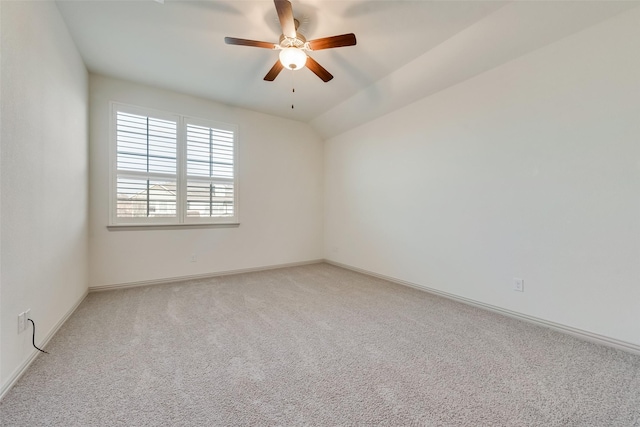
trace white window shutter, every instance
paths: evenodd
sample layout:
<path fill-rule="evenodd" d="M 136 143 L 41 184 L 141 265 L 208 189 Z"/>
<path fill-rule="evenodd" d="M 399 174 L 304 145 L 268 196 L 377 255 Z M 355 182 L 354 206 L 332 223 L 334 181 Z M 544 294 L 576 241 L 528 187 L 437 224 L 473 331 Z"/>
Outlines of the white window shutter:
<path fill-rule="evenodd" d="M 187 209 L 186 214 L 188 218 L 220 218 L 231 217 L 235 216 L 234 165 L 235 132 L 231 130 L 219 129 L 215 127 L 187 123 L 186 127 L 187 179 Z"/>
<path fill-rule="evenodd" d="M 177 217 L 177 122 L 146 116 L 117 111 L 116 116 L 116 218 L 159 218 L 164 219 Z"/>

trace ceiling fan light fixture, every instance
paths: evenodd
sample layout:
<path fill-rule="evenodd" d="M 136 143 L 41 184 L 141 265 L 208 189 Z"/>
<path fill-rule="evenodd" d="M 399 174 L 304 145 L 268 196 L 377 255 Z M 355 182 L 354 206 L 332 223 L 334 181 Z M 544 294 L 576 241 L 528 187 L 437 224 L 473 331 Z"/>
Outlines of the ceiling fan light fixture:
<path fill-rule="evenodd" d="M 305 52 L 298 48 L 292 47 L 287 48 L 283 48 L 280 52 L 279 57 L 280 61 L 284 67 L 290 70 L 297 70 L 303 68 L 305 65 L 307 60 L 307 56 Z"/>

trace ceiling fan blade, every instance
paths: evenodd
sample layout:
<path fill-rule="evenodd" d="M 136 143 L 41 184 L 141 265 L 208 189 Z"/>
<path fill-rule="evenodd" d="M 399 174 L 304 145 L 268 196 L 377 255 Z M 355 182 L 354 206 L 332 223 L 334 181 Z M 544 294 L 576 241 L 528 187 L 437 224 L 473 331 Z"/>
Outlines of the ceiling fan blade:
<path fill-rule="evenodd" d="M 315 51 L 325 49 L 341 47 L 350 46 L 356 45 L 356 37 L 354 33 L 345 34 L 329 37 L 322 38 L 309 41 L 309 45 L 311 49 Z"/>
<path fill-rule="evenodd" d="M 270 49 L 274 49 L 276 45 L 273 43 L 244 39 L 229 37 L 225 37 L 225 43 L 231 45 L 236 45 L 256 47 Z"/>
<path fill-rule="evenodd" d="M 270 81 L 274 81 L 275 79 L 282 70 L 284 68 L 281 62 L 278 60 L 266 75 L 263 80 Z"/>
<path fill-rule="evenodd" d="M 292 38 L 296 38 L 296 31 L 293 13 L 292 8 L 290 1 L 286 0 L 274 0 L 275 6 L 277 11 L 283 34 L 287 37 Z"/>
<path fill-rule="evenodd" d="M 329 81 L 334 78 L 328 71 L 312 58 L 308 55 L 306 63 L 306 67 L 308 68 L 325 82 Z"/>

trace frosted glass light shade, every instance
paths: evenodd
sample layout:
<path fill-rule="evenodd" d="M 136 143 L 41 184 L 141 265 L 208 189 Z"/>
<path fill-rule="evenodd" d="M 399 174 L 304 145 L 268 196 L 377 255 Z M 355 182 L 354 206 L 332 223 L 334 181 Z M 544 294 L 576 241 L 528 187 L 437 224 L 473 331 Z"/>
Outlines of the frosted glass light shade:
<path fill-rule="evenodd" d="M 284 67 L 290 70 L 296 70 L 300 69 L 304 67 L 306 63 L 307 57 L 306 53 L 300 49 L 296 48 L 285 48 L 280 51 L 279 57 L 280 61 Z"/>

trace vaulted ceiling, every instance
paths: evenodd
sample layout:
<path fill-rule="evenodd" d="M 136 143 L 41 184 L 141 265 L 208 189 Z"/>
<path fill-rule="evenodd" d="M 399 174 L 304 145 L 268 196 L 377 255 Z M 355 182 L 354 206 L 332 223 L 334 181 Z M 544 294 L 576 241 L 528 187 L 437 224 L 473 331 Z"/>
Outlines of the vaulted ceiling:
<path fill-rule="evenodd" d="M 262 80 L 278 57 L 277 51 L 224 44 L 224 36 L 230 36 L 277 43 L 281 32 L 273 1 L 164 0 L 164 4 L 151 0 L 127 1 L 73 1 L 57 0 L 57 4 L 88 68 L 92 72 L 165 88 L 252 110 L 311 123 L 319 128 L 333 127 L 338 130 L 320 132 L 326 136 L 462 81 L 637 5 L 632 2 L 529 1 L 523 2 L 469 1 L 354 1 L 292 0 L 294 15 L 301 23 L 299 30 L 308 40 L 352 32 L 357 36 L 357 46 L 311 52 L 311 56 L 335 76 L 326 84 L 307 69 L 282 72 L 273 83 Z"/>

